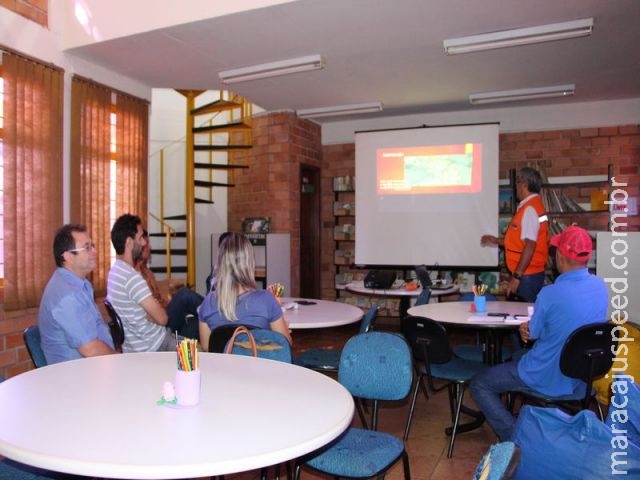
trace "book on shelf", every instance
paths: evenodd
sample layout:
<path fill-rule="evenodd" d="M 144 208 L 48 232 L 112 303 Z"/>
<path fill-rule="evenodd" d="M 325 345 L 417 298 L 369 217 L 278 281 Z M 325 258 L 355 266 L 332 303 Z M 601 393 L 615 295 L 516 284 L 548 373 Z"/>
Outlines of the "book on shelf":
<path fill-rule="evenodd" d="M 338 225 L 334 227 L 334 240 L 353 240 L 354 238 L 355 230 L 354 225 L 350 224 L 346 224 L 344 225 Z"/>
<path fill-rule="evenodd" d="M 351 259 L 353 256 L 353 252 L 350 250 L 341 250 L 339 249 L 335 251 L 335 255 L 334 258 L 335 262 L 334 263 L 338 265 L 346 265 L 351 264 Z"/>
<path fill-rule="evenodd" d="M 334 216 L 338 216 L 355 215 L 355 205 L 351 202 L 336 201 L 333 208 Z"/>
<path fill-rule="evenodd" d="M 333 190 L 337 192 L 344 191 L 353 191 L 353 178 L 350 176 L 339 176 L 333 178 Z"/>

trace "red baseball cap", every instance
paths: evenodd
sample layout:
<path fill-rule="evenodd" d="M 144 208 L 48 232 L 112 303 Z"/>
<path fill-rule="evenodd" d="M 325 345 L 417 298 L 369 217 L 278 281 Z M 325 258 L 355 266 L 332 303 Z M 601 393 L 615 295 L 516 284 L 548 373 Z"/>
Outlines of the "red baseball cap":
<path fill-rule="evenodd" d="M 593 245 L 591 237 L 587 231 L 580 227 L 576 226 L 569 226 L 564 231 L 559 234 L 554 235 L 551 239 L 551 245 L 557 247 L 558 251 L 565 257 L 578 262 L 584 262 L 588 261 L 592 253 Z"/>

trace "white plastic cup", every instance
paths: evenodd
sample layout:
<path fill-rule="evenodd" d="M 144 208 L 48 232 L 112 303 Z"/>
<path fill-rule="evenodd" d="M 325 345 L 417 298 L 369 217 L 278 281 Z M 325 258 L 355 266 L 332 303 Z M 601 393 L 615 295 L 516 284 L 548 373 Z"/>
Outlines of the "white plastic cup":
<path fill-rule="evenodd" d="M 183 406 L 193 406 L 198 404 L 200 400 L 201 380 L 201 373 L 199 369 L 198 370 L 188 371 L 177 370 L 174 385 L 177 404 Z"/>

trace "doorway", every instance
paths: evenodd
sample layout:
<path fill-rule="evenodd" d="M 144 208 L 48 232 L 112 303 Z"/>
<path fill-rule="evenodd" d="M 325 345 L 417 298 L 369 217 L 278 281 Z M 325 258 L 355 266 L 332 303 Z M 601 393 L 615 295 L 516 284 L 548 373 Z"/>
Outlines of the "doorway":
<path fill-rule="evenodd" d="M 300 212 L 300 295 L 304 298 L 320 298 L 320 243 L 321 239 L 320 194 L 320 168 L 302 164 L 300 167 L 301 189 Z"/>

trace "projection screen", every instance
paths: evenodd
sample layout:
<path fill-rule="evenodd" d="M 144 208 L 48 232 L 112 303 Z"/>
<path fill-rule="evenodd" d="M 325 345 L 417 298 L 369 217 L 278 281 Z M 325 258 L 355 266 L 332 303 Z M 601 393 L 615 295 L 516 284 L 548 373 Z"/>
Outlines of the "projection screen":
<path fill-rule="evenodd" d="M 409 266 L 421 264 L 460 267 L 495 267 L 499 264 L 497 248 L 484 248 L 480 246 L 481 234 L 498 234 L 498 124 L 476 125 L 450 126 L 362 132 L 356 132 L 356 220 L 355 263 L 364 266 Z"/>

